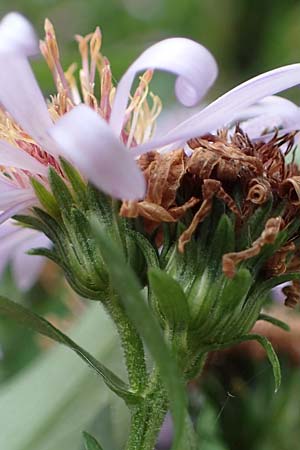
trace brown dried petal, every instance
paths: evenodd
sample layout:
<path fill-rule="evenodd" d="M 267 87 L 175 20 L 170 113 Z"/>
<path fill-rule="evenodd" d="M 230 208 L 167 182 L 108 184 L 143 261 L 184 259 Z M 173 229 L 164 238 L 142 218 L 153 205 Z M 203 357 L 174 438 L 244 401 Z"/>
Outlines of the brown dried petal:
<path fill-rule="evenodd" d="M 204 180 L 203 190 L 203 197 L 204 199 L 202 203 L 200 208 L 193 218 L 192 222 L 186 230 L 182 234 L 179 239 L 178 246 L 179 251 L 183 254 L 185 245 L 190 241 L 193 234 L 197 227 L 203 220 L 207 215 L 210 211 L 212 207 L 213 198 L 216 193 L 219 189 L 221 184 L 219 181 L 213 180 Z"/>
<path fill-rule="evenodd" d="M 181 179 L 185 172 L 184 163 L 184 154 L 183 150 L 179 150 L 163 154 L 159 154 L 152 163 L 148 175 L 148 187 L 145 199 L 147 201 L 161 205 L 166 208 L 168 208 L 174 203 Z"/>
<path fill-rule="evenodd" d="M 287 306 L 291 308 L 295 308 L 300 302 L 300 280 L 293 280 L 291 285 L 286 286 L 282 288 L 282 292 L 286 295 L 285 304 Z"/>
<path fill-rule="evenodd" d="M 270 184 L 267 180 L 260 178 L 256 178 L 251 180 L 248 186 L 248 194 L 246 200 L 258 205 L 264 204 L 269 198 L 271 194 L 271 188 Z"/>
<path fill-rule="evenodd" d="M 300 205 L 300 176 L 296 176 L 288 178 L 281 183 L 279 187 L 279 195 L 283 198 L 287 197 L 293 205 L 298 206 Z"/>
<path fill-rule="evenodd" d="M 267 262 L 264 268 L 266 273 L 267 277 L 277 276 L 286 272 L 287 267 L 286 264 L 286 260 L 289 253 L 294 252 L 296 248 L 294 242 L 289 242 L 277 251 Z"/>
<path fill-rule="evenodd" d="M 270 244 L 274 242 L 282 224 L 282 220 L 281 216 L 276 218 L 270 218 L 266 223 L 265 228 L 261 235 L 252 245 L 249 249 L 244 250 L 240 252 L 234 252 L 223 255 L 223 271 L 225 275 L 229 278 L 233 278 L 236 272 L 236 268 L 237 264 L 241 262 L 249 259 L 259 254 L 262 248 L 266 244 Z"/>

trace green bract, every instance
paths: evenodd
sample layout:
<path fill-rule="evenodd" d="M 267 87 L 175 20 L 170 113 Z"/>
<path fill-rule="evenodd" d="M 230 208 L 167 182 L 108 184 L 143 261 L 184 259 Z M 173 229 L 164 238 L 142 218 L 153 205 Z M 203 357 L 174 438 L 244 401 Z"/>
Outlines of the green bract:
<path fill-rule="evenodd" d="M 141 248 L 147 244 L 139 233 L 133 229 L 129 220 L 119 218 L 116 212 L 118 205 L 90 185 L 85 183 L 77 171 L 65 160 L 61 160 L 65 178 L 61 176 L 53 169 L 49 170 L 50 193 L 37 179 L 32 179 L 32 184 L 42 207 L 33 209 L 34 215 L 15 217 L 19 222 L 28 227 L 44 232 L 54 245 L 51 250 L 45 248 L 33 249 L 30 254 L 46 256 L 62 267 L 71 286 L 82 297 L 105 302 L 110 288 L 109 276 L 100 251 L 91 232 L 90 219 L 93 217 L 99 227 L 112 241 L 116 242 L 123 253 L 126 260 L 135 270 L 142 279 L 145 268 L 145 260 Z"/>

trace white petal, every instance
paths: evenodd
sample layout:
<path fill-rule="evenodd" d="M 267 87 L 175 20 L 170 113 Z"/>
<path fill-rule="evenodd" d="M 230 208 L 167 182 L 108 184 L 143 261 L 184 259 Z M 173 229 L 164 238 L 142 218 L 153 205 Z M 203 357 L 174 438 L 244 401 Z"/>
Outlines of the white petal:
<path fill-rule="evenodd" d="M 108 124 L 95 112 L 90 108 L 84 105 L 80 105 L 63 116 L 49 131 L 51 135 L 61 149 L 63 155 L 76 165 L 83 175 L 99 188 L 116 198 L 127 199 L 137 199 L 143 197 L 145 190 L 145 181 L 143 176 L 129 150 L 122 145 L 112 131 Z"/>
<path fill-rule="evenodd" d="M 33 157 L 24 151 L 21 150 L 14 147 L 8 143 L 0 140 L 0 165 L 23 169 L 31 172 L 40 174 L 47 175 L 47 167 L 41 163 Z"/>
<path fill-rule="evenodd" d="M 0 52 L 16 52 L 26 56 L 31 56 L 39 53 L 39 42 L 33 27 L 29 21 L 25 17 L 20 14 L 15 12 L 11 12 L 2 19 L 0 23 Z"/>
<path fill-rule="evenodd" d="M 176 143 L 177 146 L 183 146 L 187 139 L 200 136 L 208 132 L 210 132 L 235 120 L 243 109 L 265 97 L 287 89 L 293 86 L 300 84 L 300 64 L 295 64 L 286 66 L 264 73 L 245 82 L 220 97 L 198 113 L 180 124 L 172 130 L 166 135 L 161 138 L 154 139 L 148 143 L 140 146 L 133 151 L 135 156 L 143 153 L 146 151 L 166 145 Z"/>
<path fill-rule="evenodd" d="M 24 57 L 10 53 L 6 54 L 0 53 L 0 102 L 22 128 L 30 135 L 45 149 L 51 154 L 57 155 L 55 146 L 45 131 L 53 125 L 49 115 L 46 103 L 29 64 L 28 60 Z"/>
<path fill-rule="evenodd" d="M 175 88 L 176 94 L 180 102 L 187 106 L 192 106 L 199 102 L 211 86 L 215 80 L 218 72 L 216 61 L 210 52 L 203 46 L 189 39 L 183 38 L 170 38 L 157 43 L 150 47 L 139 56 L 122 77 L 117 88 L 112 109 L 110 123 L 114 131 L 119 135 L 123 124 L 124 115 L 133 81 L 138 72 L 148 69 L 158 69 L 176 74 L 178 76 L 176 81 Z"/>

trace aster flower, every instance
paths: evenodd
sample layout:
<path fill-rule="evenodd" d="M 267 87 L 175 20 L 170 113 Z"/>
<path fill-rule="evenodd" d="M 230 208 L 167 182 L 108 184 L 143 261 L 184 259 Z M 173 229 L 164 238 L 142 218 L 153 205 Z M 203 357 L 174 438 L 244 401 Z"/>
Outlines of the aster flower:
<path fill-rule="evenodd" d="M 148 92 L 154 68 L 169 71 L 177 76 L 175 87 L 177 98 L 186 106 L 191 106 L 200 100 L 214 81 L 217 71 L 215 60 L 206 48 L 188 39 L 178 38 L 167 39 L 150 47 L 131 65 L 115 89 L 108 60 L 101 54 L 101 34 L 99 29 L 85 37 L 77 36 L 82 62 L 79 85 L 75 82 L 74 64 L 64 73 L 53 27 L 48 20 L 45 25 L 46 37 L 40 47 L 54 78 L 57 92 L 46 105 L 26 58 L 35 52 L 30 25 L 17 15 L 20 26 L 30 38 L 28 46 L 16 40 L 5 47 L 6 26 L 2 24 L 3 43 L 0 55 L 4 65 L 0 75 L 0 100 L 2 108 L 0 125 L 1 202 L 2 222 L 11 217 L 33 230 L 42 231 L 51 241 L 54 247 L 33 249 L 32 254 L 47 256 L 61 266 L 71 286 L 81 296 L 101 303 L 114 321 L 122 342 L 129 383 L 123 381 L 62 333 L 44 320 L 9 300 L 0 298 L 0 313 L 24 323 L 51 338 L 70 347 L 102 377 L 108 386 L 130 406 L 132 417 L 131 430 L 126 448 L 154 449 L 157 432 L 170 403 L 176 430 L 184 423 L 185 408 L 182 381 L 188 381 L 200 372 L 208 352 L 248 340 L 257 340 L 265 349 L 272 364 L 277 389 L 280 383 L 279 362 L 270 344 L 263 336 L 249 334 L 257 320 L 266 320 L 285 328 L 283 323 L 260 313 L 270 289 L 283 282 L 292 281 L 292 286 L 286 292 L 286 305 L 291 306 L 299 299 L 299 238 L 300 170 L 294 162 L 288 163 L 283 157 L 282 148 L 294 155 L 295 130 L 280 137 L 276 132 L 269 141 L 251 139 L 237 125 L 231 134 L 227 128 L 240 118 L 255 118 L 260 112 L 248 108 L 264 98 L 300 83 L 300 64 L 278 68 L 243 83 L 161 136 L 155 136 L 155 121 L 161 109 L 160 99 Z M 154 370 L 151 374 L 145 360 L 145 343 L 153 359 Z M 134 77 L 144 70 L 135 93 L 130 93 Z M 95 78 L 100 75 L 100 101 L 95 91 Z M 140 292 L 143 287 L 148 288 L 148 305 Z M 185 435 L 192 429 L 183 432 L 182 442 L 189 442 Z"/>
<path fill-rule="evenodd" d="M 120 81 L 116 90 L 112 86 L 109 62 L 100 55 L 101 37 L 99 29 L 92 35 L 78 38 L 83 63 L 80 76 L 84 104 L 77 105 L 81 100 L 72 75 L 72 67 L 65 74 L 61 66 L 54 30 L 50 23 L 46 21 L 46 40 L 41 45 L 41 49 L 53 73 L 58 91 L 48 109 L 27 61 L 27 57 L 36 53 L 37 46 L 31 26 L 20 16 L 14 13 L 2 21 L 0 30 L 2 45 L 0 56 L 2 61 L 0 102 L 4 108 L 1 148 L 3 166 L 12 166 L 22 173 L 22 184 L 11 178 L 11 201 L 8 210 L 3 219 L 36 201 L 30 183 L 26 183 L 24 172 L 30 170 L 30 175 L 43 176 L 50 165 L 59 171 L 58 157 L 63 156 L 70 160 L 81 172 L 99 188 L 118 198 L 131 199 L 144 197 L 145 182 L 134 161 L 133 157 L 151 149 L 169 145 L 180 147 L 189 139 L 203 134 L 236 119 L 242 109 L 266 96 L 288 88 L 299 83 L 300 65 L 296 64 L 273 70 L 246 82 L 226 94 L 163 136 L 149 139 L 153 133 L 153 121 L 157 111 L 146 111 L 145 106 L 151 72 L 147 73 L 141 80 L 140 86 L 128 105 L 132 83 L 137 73 L 148 68 L 166 70 L 177 75 L 175 90 L 179 100 L 186 106 L 194 105 L 201 99 L 216 78 L 217 68 L 214 58 L 203 46 L 185 38 L 171 38 L 154 45 L 144 52 L 129 68 Z M 98 105 L 94 92 L 94 81 L 97 70 L 101 72 L 101 99 Z M 15 22 L 25 37 L 20 41 L 11 38 L 10 30 Z"/>

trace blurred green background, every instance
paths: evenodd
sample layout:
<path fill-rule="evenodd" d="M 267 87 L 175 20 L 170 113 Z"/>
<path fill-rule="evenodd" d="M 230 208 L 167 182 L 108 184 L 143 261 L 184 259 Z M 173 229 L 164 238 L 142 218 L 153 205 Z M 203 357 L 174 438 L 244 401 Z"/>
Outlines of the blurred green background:
<path fill-rule="evenodd" d="M 216 57 L 220 72 L 216 85 L 208 95 L 212 98 L 252 76 L 281 65 L 300 62 L 300 0 L 188 0 L 0 0 L 0 17 L 12 10 L 23 12 L 33 23 L 42 38 L 44 17 L 50 18 L 55 27 L 60 46 L 63 65 L 65 69 L 74 61 L 80 61 L 73 35 L 89 33 L 99 24 L 103 34 L 103 52 L 111 62 L 116 81 L 140 52 L 153 42 L 170 36 L 183 36 L 191 38 L 207 46 Z M 85 428 L 97 435 L 107 450 L 119 450 L 126 435 L 127 416 L 121 403 L 108 394 L 103 384 L 94 378 L 80 362 L 74 367 L 76 357 L 56 348 L 46 351 L 37 337 L 13 324 L 2 320 L 0 326 L 0 448 L 7 450 L 78 450 L 82 448 L 80 433 Z M 238 359 L 238 363 L 226 362 L 209 373 L 203 383 L 191 392 L 191 408 L 203 440 L 199 450 L 274 450 L 297 449 L 300 441 L 300 371 L 297 365 L 292 366 L 284 361 L 284 381 L 280 393 L 273 397 L 271 369 L 263 362 Z M 41 314 L 53 315 L 60 320 L 67 318 L 70 322 L 68 326 L 74 335 L 103 361 L 113 367 L 117 366 L 120 355 L 116 350 L 116 339 L 112 329 L 99 309 L 99 316 L 84 303 L 81 310 L 71 302 L 61 275 L 51 266 L 29 292 L 23 294 L 16 288 L 11 272 L 7 270 L 0 284 L 0 293 L 26 304 Z M 51 76 L 44 62 L 35 62 L 34 67 L 45 94 L 53 92 L 54 88 Z M 168 76 L 160 76 L 155 82 L 164 103 L 174 100 Z M 228 394 L 237 379 L 242 387 L 232 397 Z M 300 101 L 299 88 L 285 95 Z"/>
<path fill-rule="evenodd" d="M 11 10 L 21 11 L 33 22 L 41 37 L 43 34 L 43 22 L 45 17 L 51 18 L 55 26 L 62 51 L 65 67 L 78 58 L 73 37 L 76 33 L 84 35 L 100 25 L 104 38 L 103 51 L 111 60 L 114 76 L 118 79 L 129 64 L 137 55 L 151 43 L 170 36 L 183 36 L 192 38 L 208 47 L 215 56 L 219 64 L 220 76 L 213 95 L 214 96 L 248 77 L 281 65 L 299 61 L 300 23 L 300 0 L 224 0 L 65 0 L 1 0 L 0 9 L 0 16 Z M 40 79 L 45 90 L 51 90 L 50 77 L 39 67 Z"/>

